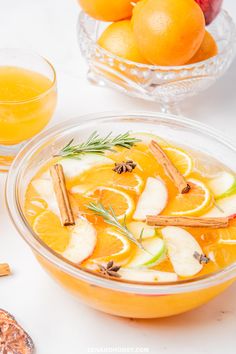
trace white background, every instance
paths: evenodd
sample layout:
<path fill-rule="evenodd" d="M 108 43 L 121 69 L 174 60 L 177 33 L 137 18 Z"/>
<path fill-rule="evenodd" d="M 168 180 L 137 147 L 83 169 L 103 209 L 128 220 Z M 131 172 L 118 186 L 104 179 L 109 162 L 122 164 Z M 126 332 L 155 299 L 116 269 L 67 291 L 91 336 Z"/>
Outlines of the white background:
<path fill-rule="evenodd" d="M 0 176 L 0 262 L 7 262 L 12 266 L 13 276 L 0 279 L 0 306 L 13 314 L 30 334 L 35 342 L 38 354 L 86 354 L 89 348 L 122 347 L 148 347 L 149 353 L 184 354 L 236 353 L 236 284 L 212 302 L 190 313 L 167 319 L 155 320 L 137 320 L 116 318 L 96 311 L 79 303 L 50 279 L 39 266 L 27 246 L 14 229 L 7 214 L 4 199 L 4 188 L 5 176 Z M 75 0 L 0 0 L 0 47 L 20 47 L 33 49 L 45 56 L 54 64 L 58 74 L 59 100 L 57 110 L 51 125 L 74 116 L 94 112 L 124 109 L 159 111 L 159 105 L 130 98 L 113 91 L 92 86 L 86 81 L 86 66 L 79 53 L 75 31 L 79 8 Z M 211 125 L 220 130 L 232 139 L 236 140 L 236 63 L 235 61 L 228 73 L 211 88 L 197 97 L 188 100 L 183 106 L 184 115 Z M 236 20 L 236 4 L 234 0 L 225 0 L 224 6 Z"/>

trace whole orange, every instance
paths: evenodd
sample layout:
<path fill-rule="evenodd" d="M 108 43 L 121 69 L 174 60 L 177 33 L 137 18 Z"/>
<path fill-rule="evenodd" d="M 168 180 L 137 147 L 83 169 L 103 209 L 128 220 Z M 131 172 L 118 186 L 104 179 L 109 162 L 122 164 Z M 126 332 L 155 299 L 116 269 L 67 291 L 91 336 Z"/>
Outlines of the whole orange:
<path fill-rule="evenodd" d="M 138 2 L 140 0 L 78 0 L 79 3 L 83 10 L 92 17 L 99 20 L 104 21 L 117 21 L 131 17 L 132 13 L 133 7 L 132 3 Z"/>
<path fill-rule="evenodd" d="M 216 43 L 214 39 L 211 34 L 207 31 L 206 30 L 205 35 L 203 41 L 199 49 L 196 53 L 190 60 L 187 64 L 190 64 L 200 62 L 208 59 L 216 55 L 218 51 L 218 48 Z"/>
<path fill-rule="evenodd" d="M 204 15 L 199 5 L 193 0 L 142 0 L 134 8 L 132 20 L 133 27 L 136 40 L 141 53 L 149 62 L 155 65 L 171 66 L 172 65 L 182 65 L 186 63 L 192 58 L 199 48 L 203 40 L 205 32 L 205 22 Z"/>
<path fill-rule="evenodd" d="M 98 41 L 98 43 L 100 46 L 113 54 L 128 60 L 141 63 L 146 63 L 148 62 L 144 59 L 139 50 L 135 40 L 133 31 L 130 20 L 122 20 L 124 21 L 115 22 L 108 26 L 102 34 Z"/>

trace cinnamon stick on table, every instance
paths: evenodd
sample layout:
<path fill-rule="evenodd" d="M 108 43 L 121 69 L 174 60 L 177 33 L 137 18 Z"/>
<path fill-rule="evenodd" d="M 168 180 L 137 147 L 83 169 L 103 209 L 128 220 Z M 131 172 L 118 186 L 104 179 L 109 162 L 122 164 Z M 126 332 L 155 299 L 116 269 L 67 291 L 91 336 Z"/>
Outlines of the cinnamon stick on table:
<path fill-rule="evenodd" d="M 53 185 L 57 200 L 59 209 L 60 211 L 62 224 L 65 226 L 74 225 L 75 223 L 73 214 L 69 198 L 66 187 L 65 178 L 62 165 L 58 164 L 55 164 L 57 165 L 53 165 L 50 169 L 50 172 L 53 183 Z"/>
<path fill-rule="evenodd" d="M 174 165 L 166 154 L 156 141 L 152 140 L 149 147 L 152 153 L 157 160 L 163 167 L 165 171 L 170 177 L 178 189 L 181 194 L 187 193 L 189 192 L 191 188 L 189 184 L 186 181 L 184 177 Z"/>
<path fill-rule="evenodd" d="M 9 274 L 11 273 L 9 265 L 6 263 L 2 264 L 0 264 L 0 277 L 3 276 L 11 275 Z"/>
<path fill-rule="evenodd" d="M 229 227 L 232 217 L 211 217 L 207 218 L 201 217 L 203 218 L 197 217 L 188 217 L 184 216 L 180 217 L 170 216 L 147 216 L 146 221 L 149 226 L 153 226 L 160 227 L 168 226 L 191 227 L 195 228 L 199 227 L 208 228 L 225 228 Z"/>

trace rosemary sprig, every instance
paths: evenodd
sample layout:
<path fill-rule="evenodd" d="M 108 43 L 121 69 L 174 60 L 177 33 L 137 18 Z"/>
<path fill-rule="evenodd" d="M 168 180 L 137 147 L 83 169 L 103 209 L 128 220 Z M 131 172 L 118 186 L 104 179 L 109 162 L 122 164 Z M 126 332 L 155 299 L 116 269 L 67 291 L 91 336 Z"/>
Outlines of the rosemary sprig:
<path fill-rule="evenodd" d="M 138 142 L 140 142 L 140 140 L 133 137 L 130 137 L 129 132 L 123 133 L 125 134 L 120 134 L 115 137 L 111 137 L 111 133 L 104 137 L 100 137 L 99 135 L 95 130 L 90 136 L 87 141 L 80 144 L 73 145 L 74 138 L 59 152 L 57 156 L 61 156 L 65 158 L 75 158 L 79 159 L 81 155 L 87 153 L 91 153 L 103 155 L 107 151 L 114 151 L 112 148 L 116 146 L 120 146 L 129 149 L 133 146 Z"/>
<path fill-rule="evenodd" d="M 141 249 L 145 251 L 146 251 L 141 242 L 141 241 L 136 239 L 130 231 L 128 230 L 125 219 L 124 219 L 123 223 L 120 223 L 116 216 L 112 207 L 110 205 L 110 209 L 106 209 L 101 203 L 97 203 L 97 204 L 91 202 L 88 206 L 88 209 L 92 211 L 97 215 L 102 217 L 106 223 L 115 227 L 125 236 L 132 242 Z"/>

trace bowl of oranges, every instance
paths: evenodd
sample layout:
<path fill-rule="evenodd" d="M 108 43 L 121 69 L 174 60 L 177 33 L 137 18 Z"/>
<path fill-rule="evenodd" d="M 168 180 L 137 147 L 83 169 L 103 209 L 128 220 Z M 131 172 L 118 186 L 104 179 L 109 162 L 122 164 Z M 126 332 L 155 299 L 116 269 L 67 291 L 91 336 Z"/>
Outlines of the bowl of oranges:
<path fill-rule="evenodd" d="M 228 13 L 221 9 L 222 0 L 133 0 L 125 0 L 119 1 L 113 0 L 108 3 L 104 0 L 78 0 L 83 11 L 79 15 L 77 31 L 80 49 L 88 64 L 88 77 L 91 82 L 103 86 L 109 86 L 129 95 L 161 103 L 163 110 L 169 110 L 185 98 L 195 95 L 211 86 L 215 81 L 225 73 L 234 58 L 236 38 L 236 27 Z"/>

